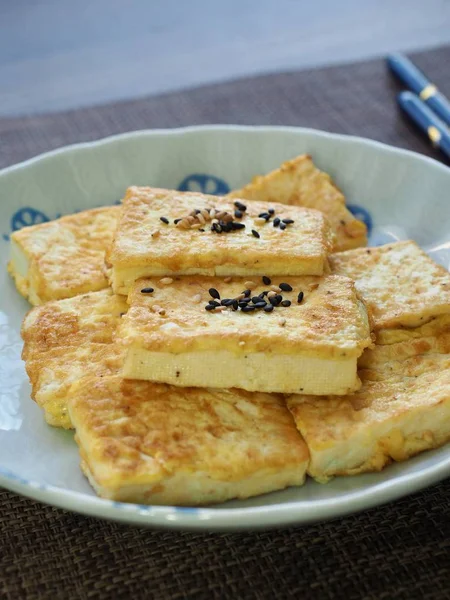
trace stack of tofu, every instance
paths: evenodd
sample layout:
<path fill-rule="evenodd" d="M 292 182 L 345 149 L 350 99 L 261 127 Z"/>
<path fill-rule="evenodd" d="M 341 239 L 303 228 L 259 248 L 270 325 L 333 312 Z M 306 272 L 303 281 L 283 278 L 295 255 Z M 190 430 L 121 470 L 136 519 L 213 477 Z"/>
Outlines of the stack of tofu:
<path fill-rule="evenodd" d="M 309 156 L 300 156 L 226 197 L 143 187 L 129 187 L 121 206 L 95 209 L 13 233 L 10 270 L 19 291 L 35 305 L 23 322 L 24 358 L 34 397 L 50 425 L 74 429 L 83 471 L 100 496 L 120 501 L 157 504 L 198 505 L 252 496 L 304 483 L 306 473 L 323 483 L 332 477 L 382 469 L 390 460 L 403 460 L 423 450 L 437 447 L 450 439 L 450 275 L 410 240 L 367 249 L 366 227 L 347 210 L 344 197 L 326 174 L 316 168 Z"/>

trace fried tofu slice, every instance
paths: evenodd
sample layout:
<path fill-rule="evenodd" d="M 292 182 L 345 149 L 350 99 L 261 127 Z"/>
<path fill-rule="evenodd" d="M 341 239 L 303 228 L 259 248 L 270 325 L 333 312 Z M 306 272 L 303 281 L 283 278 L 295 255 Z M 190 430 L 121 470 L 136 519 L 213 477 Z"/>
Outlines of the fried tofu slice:
<path fill-rule="evenodd" d="M 113 290 L 117 293 L 126 294 L 138 278 L 171 275 L 271 275 L 321 275 L 328 270 L 327 256 L 332 247 L 332 233 L 326 220 L 320 211 L 273 203 L 255 202 L 240 212 L 230 199 L 188 192 L 131 186 L 126 194 L 111 250 L 107 257 Z M 275 218 L 288 220 L 277 227 L 273 225 Z"/>
<path fill-rule="evenodd" d="M 363 222 L 355 218 L 345 205 L 345 197 L 332 181 L 330 176 L 317 168 L 309 155 L 301 155 L 284 163 L 277 169 L 263 176 L 257 176 L 247 185 L 241 189 L 232 192 L 228 197 L 279 203 L 317 209 L 326 215 L 335 233 L 335 240 L 334 251 L 338 252 L 367 245 L 367 228 Z"/>
<path fill-rule="evenodd" d="M 354 280 L 357 289 L 366 305 L 371 316 L 374 331 L 378 333 L 382 330 L 398 330 L 389 334 L 385 332 L 382 337 L 384 342 L 391 343 L 401 340 L 404 335 L 402 328 L 417 328 L 425 326 L 429 323 L 428 332 L 432 327 L 436 331 L 447 326 L 450 313 L 450 274 L 444 267 L 435 263 L 414 241 L 403 241 L 372 248 L 363 248 L 330 255 L 330 266 L 333 273 L 350 277 Z M 424 330 L 417 335 L 427 335 Z"/>
<path fill-rule="evenodd" d="M 415 339 L 386 346 L 378 346 L 364 354 L 363 367 L 359 372 L 363 386 L 354 394 L 342 397 L 331 396 L 317 397 L 302 395 L 291 396 L 287 400 L 287 404 L 293 415 L 298 428 L 307 443 L 311 457 L 308 473 L 318 481 L 325 482 L 335 475 L 353 475 L 364 472 L 379 471 L 392 461 L 403 461 L 420 452 L 440 446 L 450 440 L 450 334 L 445 334 L 439 337 Z"/>
<path fill-rule="evenodd" d="M 13 233 L 11 237 L 11 256 L 8 269 L 16 284 L 18 291 L 34 305 L 40 305 L 48 301 L 72 297 L 79 294 L 100 290 L 108 286 L 104 263 L 105 250 L 111 244 L 117 221 L 119 206 L 114 206 L 88 210 L 49 222 L 27 227 Z"/>
<path fill-rule="evenodd" d="M 353 282 L 345 277 L 328 275 L 323 277 L 272 278 L 273 290 L 259 277 L 247 282 L 245 278 L 222 279 L 198 276 L 138 280 L 129 297 L 130 310 L 121 321 L 117 337 L 127 350 L 123 373 L 125 378 L 157 381 L 182 386 L 231 388 L 235 387 L 251 391 L 290 393 L 301 391 L 313 394 L 345 394 L 358 389 L 357 360 L 365 348 L 372 344 L 365 307 L 356 294 Z M 246 305 L 241 292 L 247 289 L 248 301 Z M 272 306 L 271 300 L 275 305 L 271 313 L 265 311 Z M 221 297 L 228 306 L 219 306 Z"/>
<path fill-rule="evenodd" d="M 49 302 L 42 306 L 32 309 L 25 318 L 22 327 L 24 346 L 22 355 L 32 387 L 32 397 L 43 410 L 47 421 L 50 425 L 66 428 L 72 427 L 67 408 L 67 398 L 72 384 L 86 377 L 95 375 L 101 377 L 118 373 L 123 365 L 123 353 L 120 347 L 112 344 L 112 338 L 122 314 L 126 312 L 128 307 L 123 297 L 115 296 L 110 289 L 106 289 L 64 300 Z"/>
<path fill-rule="evenodd" d="M 236 391 L 180 388 L 146 382 L 127 381 L 117 377 L 85 379 L 75 386 L 69 400 L 69 413 L 76 430 L 76 438 L 82 459 L 81 467 L 96 492 L 102 497 L 117 501 L 174 505 L 204 505 L 236 498 L 242 499 L 303 483 L 309 458 L 307 447 L 298 432 L 281 396 Z"/>

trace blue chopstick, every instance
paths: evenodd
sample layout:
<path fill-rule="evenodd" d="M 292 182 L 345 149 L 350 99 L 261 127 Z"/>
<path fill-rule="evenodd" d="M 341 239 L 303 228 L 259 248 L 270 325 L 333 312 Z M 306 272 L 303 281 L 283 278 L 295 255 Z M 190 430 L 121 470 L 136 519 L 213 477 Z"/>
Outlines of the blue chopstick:
<path fill-rule="evenodd" d="M 392 54 L 387 57 L 387 62 L 391 70 L 399 79 L 436 113 L 447 125 L 450 125 L 450 102 L 443 94 L 439 92 L 435 85 L 429 81 L 426 77 L 408 58 L 401 54 Z"/>
<path fill-rule="evenodd" d="M 416 95 L 409 91 L 403 91 L 398 96 L 398 102 L 400 106 L 424 133 L 427 135 L 431 142 L 450 158 L 450 131 L 446 126 L 426 104 Z"/>

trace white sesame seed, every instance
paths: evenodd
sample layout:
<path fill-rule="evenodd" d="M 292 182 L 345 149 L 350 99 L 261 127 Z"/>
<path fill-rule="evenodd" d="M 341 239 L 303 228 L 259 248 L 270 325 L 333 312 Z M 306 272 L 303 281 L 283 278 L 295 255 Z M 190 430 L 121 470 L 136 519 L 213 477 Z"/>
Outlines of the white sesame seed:
<path fill-rule="evenodd" d="M 269 291 L 267 295 L 268 299 L 269 298 L 273 297 L 277 295 L 277 292 L 273 291 Z"/>
<path fill-rule="evenodd" d="M 245 288 L 251 290 L 252 290 L 256 287 L 256 283 L 252 281 L 246 281 L 244 284 Z"/>
<path fill-rule="evenodd" d="M 263 218 L 258 217 L 254 219 L 255 224 L 262 225 L 267 223 L 267 221 Z"/>
<path fill-rule="evenodd" d="M 173 283 L 173 279 L 169 277 L 165 277 L 160 280 L 161 285 L 162 284 L 165 285 L 169 285 Z"/>
<path fill-rule="evenodd" d="M 281 292 L 281 290 L 278 286 L 272 285 L 271 287 L 270 285 L 270 290 L 271 290 L 277 293 Z"/>
<path fill-rule="evenodd" d="M 213 219 L 214 219 L 216 215 L 216 211 L 213 207 L 209 212 L 210 212 L 210 218 Z"/>
<path fill-rule="evenodd" d="M 151 234 L 153 238 L 158 238 L 160 236 L 160 232 L 161 231 L 157 230 L 155 231 Z"/>
<path fill-rule="evenodd" d="M 202 298 L 201 294 L 196 294 L 198 295 L 193 296 L 192 301 L 197 304 L 201 302 Z"/>
<path fill-rule="evenodd" d="M 161 310 L 163 309 L 158 305 L 156 304 L 151 306 L 151 310 L 152 312 L 159 313 L 160 309 Z"/>
<path fill-rule="evenodd" d="M 232 277 L 226 277 L 225 279 L 224 277 L 224 282 L 226 283 L 230 283 L 232 281 Z"/>
<path fill-rule="evenodd" d="M 205 218 L 202 213 L 198 213 L 197 216 L 198 221 L 199 221 L 203 226 L 206 222 Z"/>
<path fill-rule="evenodd" d="M 203 224 L 201 223 L 196 223 L 192 225 L 191 225 L 190 229 L 196 230 L 202 228 Z"/>
<path fill-rule="evenodd" d="M 164 316 L 166 314 L 166 310 L 162 308 L 158 311 L 158 313 L 159 315 Z"/>
<path fill-rule="evenodd" d="M 203 217 L 206 221 L 209 221 L 211 218 L 211 216 L 207 209 L 201 209 L 201 213 Z"/>
<path fill-rule="evenodd" d="M 284 319 L 282 319 L 279 321 L 279 325 L 283 327 L 283 325 L 284 327 L 286 323 L 286 319 L 282 318 Z"/>

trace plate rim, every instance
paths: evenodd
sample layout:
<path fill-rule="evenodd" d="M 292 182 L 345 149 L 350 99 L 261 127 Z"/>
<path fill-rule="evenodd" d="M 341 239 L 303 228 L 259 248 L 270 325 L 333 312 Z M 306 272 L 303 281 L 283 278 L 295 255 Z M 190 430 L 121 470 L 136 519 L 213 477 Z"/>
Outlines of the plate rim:
<path fill-rule="evenodd" d="M 404 497 L 440 481 L 450 475 L 450 454 L 435 464 L 411 473 L 400 474 L 391 479 L 357 491 L 350 491 L 335 499 L 305 500 L 271 504 L 266 506 L 225 508 L 159 506 L 117 502 L 24 478 L 0 465 L 0 486 L 46 504 L 88 516 L 140 525 L 170 529 L 197 530 L 217 530 L 226 531 L 281 527 L 311 523 L 356 513 Z M 172 128 L 144 129 L 112 135 L 96 140 L 63 146 L 35 156 L 0 170 L 0 178 L 60 155 L 140 137 L 177 136 L 184 134 L 234 132 L 284 133 L 298 135 L 311 135 L 344 143 L 359 144 L 392 154 L 404 156 L 416 162 L 427 163 L 450 177 L 450 168 L 433 158 L 408 150 L 359 136 L 333 133 L 311 128 L 287 126 L 257 126 L 221 124 Z"/>

